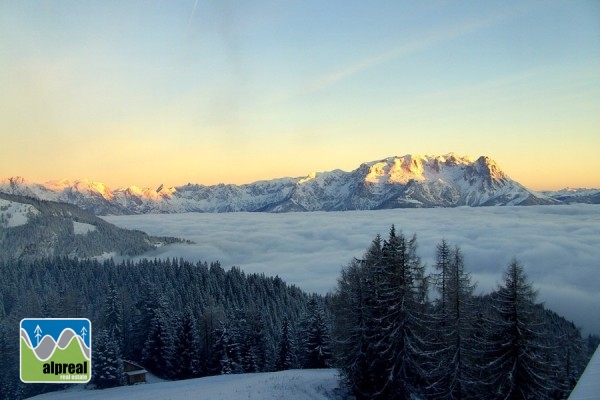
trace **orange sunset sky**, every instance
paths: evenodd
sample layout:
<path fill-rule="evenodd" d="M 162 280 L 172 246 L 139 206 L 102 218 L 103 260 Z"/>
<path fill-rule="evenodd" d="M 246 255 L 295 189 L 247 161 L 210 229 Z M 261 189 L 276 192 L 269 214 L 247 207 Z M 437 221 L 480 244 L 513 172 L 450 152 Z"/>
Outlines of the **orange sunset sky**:
<path fill-rule="evenodd" d="M 0 179 L 18 175 L 37 182 L 66 178 L 89 178 L 112 187 L 231 183 L 241 183 L 335 169 L 352 170 L 363 162 L 407 154 L 456 154 L 492 157 L 509 176 L 534 190 L 600 186 L 600 1 L 425 1 L 255 1 L 187 1 L 176 2 L 118 1 L 28 1 L 0 2 Z"/>

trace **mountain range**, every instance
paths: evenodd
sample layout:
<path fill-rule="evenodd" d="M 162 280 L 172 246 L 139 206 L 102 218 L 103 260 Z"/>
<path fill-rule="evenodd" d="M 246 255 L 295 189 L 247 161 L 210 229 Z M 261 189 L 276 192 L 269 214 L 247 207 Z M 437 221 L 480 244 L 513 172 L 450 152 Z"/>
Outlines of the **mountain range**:
<path fill-rule="evenodd" d="M 365 210 L 399 208 L 515 205 L 559 204 L 564 202 L 553 197 L 551 193 L 540 193 L 532 191 L 515 181 L 502 171 L 494 160 L 485 156 L 475 159 L 450 153 L 442 156 L 414 155 L 396 156 L 364 163 L 351 172 L 339 170 L 310 174 L 304 177 L 265 180 L 242 185 L 228 184 L 211 185 L 191 184 L 175 187 L 160 186 L 156 189 L 133 187 L 112 190 L 104 184 L 87 180 L 65 180 L 42 183 L 31 183 L 20 177 L 0 179 L 0 192 L 29 196 L 39 199 L 64 202 L 74 204 L 97 215 L 110 215 L 156 213 L 205 212 L 235 212 L 239 211 L 258 212 L 325 211 Z M 570 196 L 570 201 L 577 201 L 576 197 Z"/>

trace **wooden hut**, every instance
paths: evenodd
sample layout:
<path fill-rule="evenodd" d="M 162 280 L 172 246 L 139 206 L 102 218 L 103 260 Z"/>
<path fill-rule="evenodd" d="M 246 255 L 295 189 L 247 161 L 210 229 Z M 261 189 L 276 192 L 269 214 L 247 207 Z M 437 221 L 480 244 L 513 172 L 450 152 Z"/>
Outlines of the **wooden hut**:
<path fill-rule="evenodd" d="M 141 366 L 131 361 L 123 360 L 123 370 L 126 377 L 127 383 L 129 385 L 137 384 L 142 383 L 146 383 L 146 370 Z"/>

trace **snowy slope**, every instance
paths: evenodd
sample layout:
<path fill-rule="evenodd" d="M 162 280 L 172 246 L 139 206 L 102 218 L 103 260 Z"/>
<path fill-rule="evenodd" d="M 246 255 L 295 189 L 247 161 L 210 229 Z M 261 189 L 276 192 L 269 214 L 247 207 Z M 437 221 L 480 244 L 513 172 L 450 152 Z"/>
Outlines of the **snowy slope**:
<path fill-rule="evenodd" d="M 600 398 L 600 347 L 599 345 L 583 373 L 569 397 L 569 400 L 596 400 Z"/>
<path fill-rule="evenodd" d="M 209 186 L 194 184 L 168 188 L 162 185 L 156 189 L 144 189 L 134 186 L 124 189 L 111 190 L 103 184 L 87 180 L 55 181 L 44 184 L 30 183 L 19 177 L 0 180 L 0 192 L 30 196 L 42 199 L 72 203 L 98 215 L 160 213 L 260 211 L 269 212 L 310 211 L 337 211 L 398 208 L 549 204 L 557 204 L 557 200 L 531 191 L 509 178 L 492 159 L 482 156 L 475 160 L 451 153 L 441 156 L 430 156 L 408 155 L 364 163 L 354 170 L 349 172 L 338 170 L 312 174 L 299 178 L 282 178 L 241 185 L 223 184 Z"/>
<path fill-rule="evenodd" d="M 198 398 L 216 400 L 231 400 L 248 399 L 265 400 L 269 399 L 278 400 L 320 400 L 341 398 L 337 371 L 332 368 L 322 370 L 295 370 L 266 373 L 223 375 L 180 381 L 173 381 L 122 387 L 102 390 L 76 390 L 82 388 L 76 388 L 64 391 L 47 393 L 32 398 L 43 400 L 78 400 L 82 398 L 89 400 L 100 400 L 104 399 L 117 400 L 143 399 L 148 400 L 181 399 Z"/>
<path fill-rule="evenodd" d="M 49 201 L 40 201 L 29 197 L 0 193 L 0 261 L 16 259 L 24 261 L 56 256 L 72 256 L 82 258 L 106 257 L 112 254 L 138 254 L 155 249 L 161 244 L 180 242 L 174 238 L 157 238 L 151 237 L 140 231 L 130 231 L 116 227 L 102 219 L 71 204 L 60 203 Z"/>
<path fill-rule="evenodd" d="M 25 204 L 0 198 L 0 227 L 9 228 L 20 226 L 27 224 L 31 216 L 39 214 L 39 211 L 33 206 L 29 204 Z"/>

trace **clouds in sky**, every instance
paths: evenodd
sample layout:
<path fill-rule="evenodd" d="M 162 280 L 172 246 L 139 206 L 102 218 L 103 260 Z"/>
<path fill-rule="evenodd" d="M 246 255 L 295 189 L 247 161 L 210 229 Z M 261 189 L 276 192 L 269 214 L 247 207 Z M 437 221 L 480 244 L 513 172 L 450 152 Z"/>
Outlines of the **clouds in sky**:
<path fill-rule="evenodd" d="M 547 307 L 572 320 L 586 332 L 600 332 L 600 208 L 592 205 L 429 209 L 272 214 L 256 213 L 146 215 L 104 217 L 110 222 L 123 227 L 143 230 L 153 235 L 177 236 L 194 241 L 195 245 L 174 245 L 161 248 L 151 253 L 150 257 L 182 257 L 191 261 L 218 259 L 225 268 L 236 264 L 248 273 L 262 273 L 276 275 L 306 291 L 324 293 L 334 290 L 340 269 L 354 257 L 361 257 L 377 233 L 386 237 L 392 223 L 406 235 L 418 234 L 419 256 L 430 266 L 434 264 L 435 246 L 443 239 L 462 248 L 467 267 L 477 285 L 477 293 L 488 292 L 501 282 L 503 272 L 514 256 L 520 261 L 539 292 L 538 300 L 546 303 Z"/>
<path fill-rule="evenodd" d="M 404 38 L 398 45 L 388 50 L 359 60 L 355 62 L 316 80 L 309 86 L 306 92 L 309 93 L 319 91 L 324 89 L 356 74 L 391 60 L 408 56 L 419 51 L 425 50 L 452 40 L 465 35 L 473 33 L 494 25 L 510 16 L 514 16 L 516 11 L 510 11 L 470 20 L 466 20 L 441 30 L 435 30 L 408 40 Z"/>

